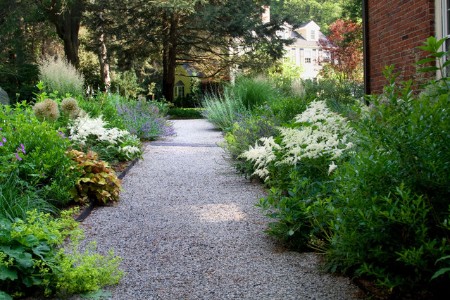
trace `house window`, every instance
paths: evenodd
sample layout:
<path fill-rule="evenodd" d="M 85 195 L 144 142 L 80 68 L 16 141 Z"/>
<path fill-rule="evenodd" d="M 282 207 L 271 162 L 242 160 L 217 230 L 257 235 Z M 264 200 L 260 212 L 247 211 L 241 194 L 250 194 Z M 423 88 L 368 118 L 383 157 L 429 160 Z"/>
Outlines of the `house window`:
<path fill-rule="evenodd" d="M 296 49 L 297 48 L 291 48 L 290 55 L 290 60 L 292 63 L 296 63 L 297 54 Z"/>
<path fill-rule="evenodd" d="M 177 82 L 174 89 L 174 96 L 175 98 L 184 97 L 184 84 L 181 80 Z"/>
<path fill-rule="evenodd" d="M 305 49 L 304 54 L 304 58 L 305 64 L 307 64 L 311 63 L 312 59 L 312 53 L 311 49 Z"/>
<path fill-rule="evenodd" d="M 310 38 L 311 40 L 315 40 L 316 38 L 316 34 L 315 30 L 311 30 L 310 33 Z"/>

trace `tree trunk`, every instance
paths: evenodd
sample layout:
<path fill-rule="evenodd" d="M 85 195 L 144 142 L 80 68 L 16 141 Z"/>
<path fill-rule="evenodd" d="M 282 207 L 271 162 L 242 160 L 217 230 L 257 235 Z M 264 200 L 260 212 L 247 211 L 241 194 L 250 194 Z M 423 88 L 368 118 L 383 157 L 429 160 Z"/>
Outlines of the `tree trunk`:
<path fill-rule="evenodd" d="M 99 33 L 99 39 L 98 37 L 99 46 L 98 51 L 99 59 L 101 76 L 105 89 L 106 92 L 109 92 L 111 85 L 109 62 L 106 44 L 105 40 L 105 36 L 103 24 L 104 20 L 103 17 L 103 13 L 100 13 L 99 16 L 100 21 L 100 25 L 98 26 L 97 30 Z"/>
<path fill-rule="evenodd" d="M 61 11 L 57 8 L 46 9 L 50 22 L 54 24 L 58 35 L 63 40 L 66 59 L 77 68 L 79 65 L 79 57 L 78 53 L 79 45 L 79 31 L 81 18 L 85 8 L 84 0 L 75 0 L 71 2 L 70 6 Z"/>
<path fill-rule="evenodd" d="M 170 13 L 169 17 L 167 29 L 164 39 L 163 44 L 163 85 L 162 89 L 163 95 L 167 101 L 172 102 L 174 101 L 175 71 L 176 67 L 177 51 L 177 25 L 178 27 L 177 17 L 174 13 Z"/>

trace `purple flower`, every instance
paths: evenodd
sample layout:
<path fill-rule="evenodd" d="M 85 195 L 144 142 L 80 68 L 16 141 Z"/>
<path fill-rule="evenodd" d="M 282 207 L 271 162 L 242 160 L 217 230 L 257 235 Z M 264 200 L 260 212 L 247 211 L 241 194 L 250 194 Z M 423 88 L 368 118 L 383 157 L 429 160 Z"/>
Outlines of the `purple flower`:
<path fill-rule="evenodd" d="M 25 147 L 21 142 L 20 147 L 22 147 L 18 150 L 21 150 L 23 154 L 26 154 Z"/>
<path fill-rule="evenodd" d="M 6 143 L 7 141 L 5 137 L 2 138 L 3 143 Z"/>
<path fill-rule="evenodd" d="M 4 145 L 3 142 L 0 142 L 0 147 L 2 147 Z"/>
<path fill-rule="evenodd" d="M 15 153 L 16 158 L 18 161 L 22 161 L 22 158 L 17 154 L 19 153 Z"/>

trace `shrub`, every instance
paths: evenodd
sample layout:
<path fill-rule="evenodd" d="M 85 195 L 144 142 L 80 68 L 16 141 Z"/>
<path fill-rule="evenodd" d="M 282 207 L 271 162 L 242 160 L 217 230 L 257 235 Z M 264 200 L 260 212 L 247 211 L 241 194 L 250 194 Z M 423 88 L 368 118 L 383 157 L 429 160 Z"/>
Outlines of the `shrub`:
<path fill-rule="evenodd" d="M 82 253 L 78 251 L 78 246 L 83 237 L 81 230 L 71 216 L 75 211 L 64 212 L 61 219 L 53 219 L 47 214 L 29 211 L 26 219 L 16 219 L 12 221 L 0 217 L 0 287 L 2 299 L 11 299 L 11 297 L 38 296 L 49 296 L 53 295 L 66 296 L 70 294 L 95 290 L 106 285 L 116 284 L 122 276 L 122 272 L 118 270 L 119 259 L 114 257 L 112 253 L 105 257 L 91 251 Z M 63 243 L 66 243 L 67 250 L 62 249 Z"/>
<path fill-rule="evenodd" d="M 76 183 L 76 197 L 75 201 L 82 203 L 86 203 L 90 200 L 94 200 L 98 204 L 105 204 L 109 202 L 113 202 L 118 201 L 121 188 L 120 180 L 117 177 L 114 171 L 106 162 L 99 160 L 98 156 L 95 152 L 89 151 L 87 154 L 76 150 L 71 150 L 69 153 L 70 157 L 76 162 L 81 173 L 80 177 Z"/>
<path fill-rule="evenodd" d="M 202 112 L 203 114 L 204 109 L 200 108 L 185 108 L 173 107 L 169 109 L 168 114 L 169 115 L 171 119 L 199 119 L 203 118 Z"/>
<path fill-rule="evenodd" d="M 242 76 L 242 77 L 237 78 L 235 85 L 228 87 L 236 99 L 240 99 L 242 103 L 247 109 L 251 110 L 264 104 L 272 101 L 280 96 L 277 90 L 273 87 L 269 81 L 263 78 L 254 78 L 246 77 Z"/>
<path fill-rule="evenodd" d="M 26 190 L 38 190 L 41 198 L 57 206 L 63 206 L 71 200 L 71 191 L 78 176 L 71 168 L 75 165 L 66 154 L 66 150 L 70 145 L 70 141 L 60 136 L 50 123 L 38 121 L 29 107 L 20 103 L 15 109 L 5 105 L 0 107 L 0 119 L 2 126 L 1 134 L 2 142 L 0 149 L 0 180 L 2 184 L 14 176 L 17 185 Z"/>
<path fill-rule="evenodd" d="M 58 57 L 55 59 L 48 57 L 39 62 L 39 79 L 45 83 L 47 92 L 57 91 L 63 95 L 69 94 L 73 96 L 82 96 L 84 93 L 84 77 L 77 71 L 75 67 L 68 62 L 65 58 Z"/>

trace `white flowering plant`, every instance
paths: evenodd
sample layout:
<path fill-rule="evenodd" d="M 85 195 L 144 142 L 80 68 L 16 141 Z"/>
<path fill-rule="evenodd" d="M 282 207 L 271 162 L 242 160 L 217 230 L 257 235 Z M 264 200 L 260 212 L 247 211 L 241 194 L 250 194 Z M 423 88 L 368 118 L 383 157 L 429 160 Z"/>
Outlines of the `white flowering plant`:
<path fill-rule="evenodd" d="M 315 164 L 322 161 L 326 161 L 330 164 L 322 170 L 324 171 L 328 170 L 329 175 L 338 167 L 335 163 L 345 152 L 353 147 L 352 139 L 353 131 L 344 117 L 330 110 L 324 101 L 313 101 L 306 110 L 295 118 L 295 123 L 293 128 L 281 127 L 279 129 L 281 136 L 278 140 L 278 144 L 273 137 L 263 138 L 248 150 L 241 154 L 241 157 L 253 162 L 255 170 L 253 174 L 263 179 L 267 180 L 270 176 L 269 168 L 271 163 L 275 168 L 285 165 L 297 166 L 300 162 L 304 166 L 307 162 Z"/>
<path fill-rule="evenodd" d="M 262 179 L 271 187 L 268 196 L 260 201 L 259 205 L 268 215 L 278 221 L 271 223 L 267 232 L 298 247 L 305 247 L 315 234 L 316 222 L 322 223 L 311 217 L 311 211 L 318 209 L 323 212 L 318 215 L 326 216 L 326 199 L 330 198 L 332 191 L 334 175 L 340 163 L 345 160 L 347 155 L 353 147 L 354 132 L 345 118 L 331 110 L 324 101 L 314 101 L 300 114 L 296 116 L 293 123 L 288 127 L 279 127 L 280 136 L 261 138 L 256 144 L 240 155 L 253 163 L 254 169 L 253 175 Z"/>
<path fill-rule="evenodd" d="M 72 141 L 75 147 L 80 149 L 85 148 L 89 149 L 98 153 L 101 159 L 111 162 L 118 161 L 125 161 L 134 159 L 142 156 L 141 143 L 138 138 L 127 131 L 114 127 L 109 129 L 107 122 L 104 121 L 101 116 L 94 118 L 91 117 L 87 114 L 83 114 L 73 121 L 69 127 L 69 137 Z"/>

